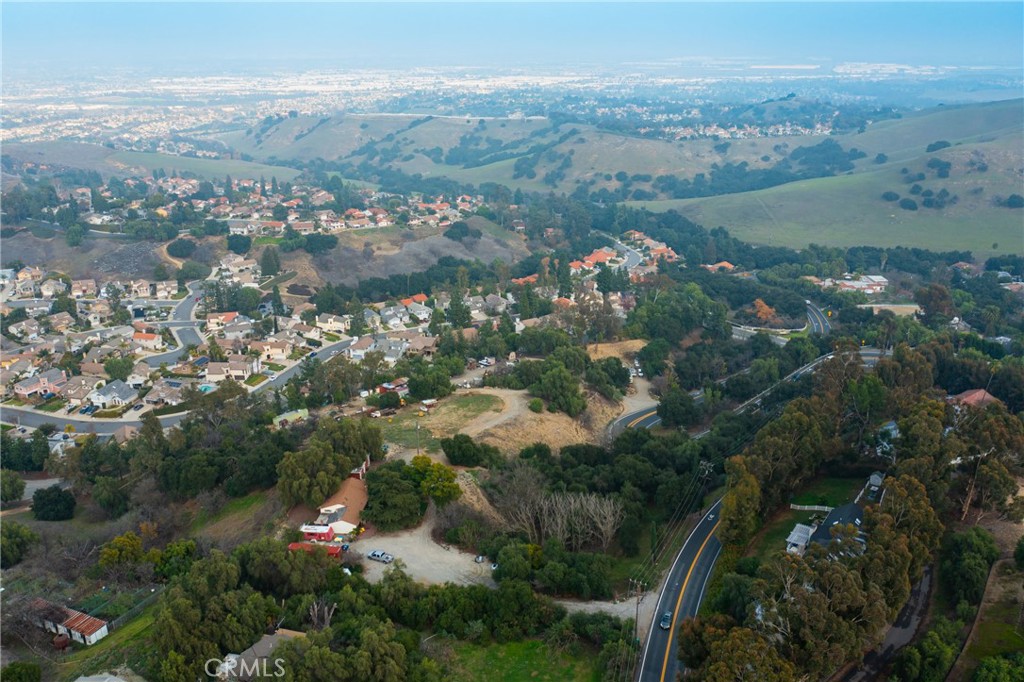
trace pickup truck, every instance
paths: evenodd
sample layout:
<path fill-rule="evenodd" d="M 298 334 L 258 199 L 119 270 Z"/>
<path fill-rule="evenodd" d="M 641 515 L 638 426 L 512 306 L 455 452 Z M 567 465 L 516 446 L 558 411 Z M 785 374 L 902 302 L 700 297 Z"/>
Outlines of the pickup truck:
<path fill-rule="evenodd" d="M 381 562 L 386 564 L 390 564 L 394 561 L 394 557 L 387 553 L 382 550 L 372 550 L 367 556 L 369 559 Z"/>
<path fill-rule="evenodd" d="M 379 418 L 383 416 L 388 416 L 396 414 L 397 410 L 394 408 L 387 408 L 371 412 L 369 416 L 372 418 Z"/>

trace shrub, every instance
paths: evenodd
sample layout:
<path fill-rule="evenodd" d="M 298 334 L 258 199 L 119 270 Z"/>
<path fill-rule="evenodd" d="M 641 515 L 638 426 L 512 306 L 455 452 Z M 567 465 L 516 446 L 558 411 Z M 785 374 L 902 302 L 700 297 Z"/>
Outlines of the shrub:
<path fill-rule="evenodd" d="M 192 255 L 196 249 L 196 243 L 189 239 L 178 239 L 168 244 L 167 249 L 168 254 L 173 257 L 185 259 Z"/>
<path fill-rule="evenodd" d="M 887 191 L 882 194 L 882 199 L 886 201 L 896 201 L 900 199 L 900 195 L 895 192 L 891 191 Z"/>
<path fill-rule="evenodd" d="M 542 400 L 538 398 L 534 398 L 529 401 L 528 406 L 530 410 L 536 413 L 542 413 L 544 406 Z"/>
<path fill-rule="evenodd" d="M 53 521 L 66 520 L 72 518 L 76 504 L 75 496 L 69 491 L 61 489 L 57 484 L 50 487 L 37 490 L 33 496 L 32 512 L 38 520 Z"/>
<path fill-rule="evenodd" d="M 914 211 L 918 210 L 918 204 L 913 200 L 908 198 L 904 198 L 899 201 L 899 208 L 910 211 Z"/>

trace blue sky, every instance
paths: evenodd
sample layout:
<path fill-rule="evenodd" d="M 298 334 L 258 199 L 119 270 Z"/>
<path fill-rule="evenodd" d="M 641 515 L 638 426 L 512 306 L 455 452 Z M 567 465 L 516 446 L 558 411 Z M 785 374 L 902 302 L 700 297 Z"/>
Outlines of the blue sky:
<path fill-rule="evenodd" d="M 402 3 L 109 3 L 14 3 L 2 2 L 3 67 L 19 73 L 35 67 L 64 69 L 153 66 L 180 72 L 215 72 L 220 68 L 359 67 L 557 65 L 582 63 L 617 67 L 627 63 L 702 58 L 753 60 L 770 63 L 818 63 L 861 61 L 1021 68 L 1024 50 L 1024 3 L 967 2 L 749 3 Z"/>

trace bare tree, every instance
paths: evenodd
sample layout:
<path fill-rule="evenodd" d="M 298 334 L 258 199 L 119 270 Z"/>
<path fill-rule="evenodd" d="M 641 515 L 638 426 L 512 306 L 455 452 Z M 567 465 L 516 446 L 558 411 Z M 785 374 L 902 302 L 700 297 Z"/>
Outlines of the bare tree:
<path fill-rule="evenodd" d="M 337 607 L 337 603 L 331 603 L 329 606 L 326 601 L 321 598 L 317 598 L 309 607 L 309 615 L 313 629 L 318 630 L 323 630 L 329 627 L 335 611 Z"/>

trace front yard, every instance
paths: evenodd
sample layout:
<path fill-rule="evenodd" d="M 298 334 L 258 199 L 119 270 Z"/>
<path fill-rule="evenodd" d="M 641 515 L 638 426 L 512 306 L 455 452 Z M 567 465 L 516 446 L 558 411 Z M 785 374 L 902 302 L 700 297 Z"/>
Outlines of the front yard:
<path fill-rule="evenodd" d="M 268 379 L 268 377 L 262 374 L 253 374 L 244 380 L 244 384 L 255 387 L 262 383 Z"/>
<path fill-rule="evenodd" d="M 55 397 L 37 406 L 37 409 L 43 411 L 53 413 L 57 412 L 65 408 L 68 402 L 64 399 L 59 397 Z"/>

